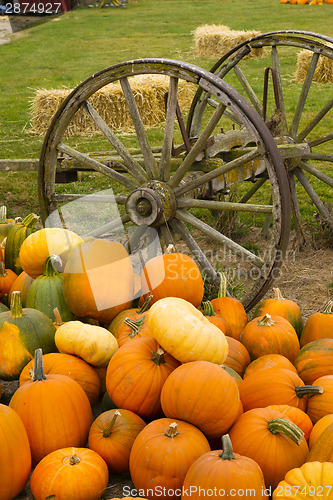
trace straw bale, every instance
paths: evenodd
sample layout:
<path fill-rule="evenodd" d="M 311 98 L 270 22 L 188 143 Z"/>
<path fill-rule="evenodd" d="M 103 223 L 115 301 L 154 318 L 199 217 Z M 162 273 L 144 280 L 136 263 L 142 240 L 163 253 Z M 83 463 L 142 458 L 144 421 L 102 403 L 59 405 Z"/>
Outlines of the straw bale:
<path fill-rule="evenodd" d="M 242 31 L 232 30 L 228 27 L 223 25 L 204 25 L 197 28 L 194 32 L 194 38 L 196 51 L 197 55 L 210 58 L 218 59 L 230 50 L 240 43 L 261 34 L 259 31 Z M 254 58 L 261 57 L 265 51 L 262 47 L 258 49 L 254 49 L 245 57 L 250 58 Z"/>
<path fill-rule="evenodd" d="M 169 89 L 169 77 L 162 75 L 138 75 L 128 79 L 130 83 L 144 126 L 150 128 L 160 124 L 165 120 L 165 112 L 164 95 Z M 90 103 L 113 131 L 132 132 L 134 128 L 124 96 L 119 81 L 108 85 L 93 94 L 89 99 Z M 62 102 L 72 90 L 69 89 L 40 89 L 36 91 L 31 104 L 32 122 L 33 131 L 41 135 L 45 135 L 53 116 Z M 67 128 L 66 135 L 83 135 L 101 133 L 92 120 L 83 110 L 79 110 L 75 115 Z M 189 110 L 194 94 L 194 85 L 180 79 L 178 89 L 178 102 L 183 113 Z"/>
<path fill-rule="evenodd" d="M 313 77 L 313 81 L 319 83 L 333 83 L 333 60 L 326 57 L 320 55 L 318 61 L 316 69 Z M 298 55 L 297 62 L 297 66 L 295 76 L 295 80 L 300 83 L 304 82 L 309 66 L 313 53 L 308 50 L 302 50 Z"/>

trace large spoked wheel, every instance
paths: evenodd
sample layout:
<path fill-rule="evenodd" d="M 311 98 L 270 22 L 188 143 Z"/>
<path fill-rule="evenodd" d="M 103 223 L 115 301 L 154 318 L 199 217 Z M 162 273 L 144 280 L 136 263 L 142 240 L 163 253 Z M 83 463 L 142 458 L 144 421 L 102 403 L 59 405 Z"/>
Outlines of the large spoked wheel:
<path fill-rule="evenodd" d="M 135 254 L 142 241 L 152 240 L 157 234 L 163 252 L 170 243 L 179 251 L 188 252 L 198 263 L 208 281 L 217 288 L 219 284 L 218 270 L 225 271 L 229 282 L 229 293 L 241 292 L 241 299 L 247 310 L 251 309 L 265 293 L 278 275 L 288 242 L 291 212 L 288 179 L 279 151 L 267 127 L 252 106 L 229 85 L 218 77 L 209 72 L 190 64 L 171 60 L 148 59 L 125 62 L 105 69 L 93 75 L 77 87 L 60 106 L 47 132 L 41 152 L 38 185 L 41 216 L 45 225 L 66 225 L 66 207 L 75 201 L 75 217 L 81 221 L 81 227 L 71 226 L 84 236 L 119 237 L 119 229 L 123 229 L 122 235 L 131 253 Z M 165 119 L 161 126 L 147 129 L 139 95 L 132 90 L 133 78 L 142 75 L 165 75 L 168 87 Z M 91 97 L 111 83 L 119 83 L 126 109 L 133 122 L 133 130 L 129 132 L 116 131 L 93 105 Z M 211 111 L 203 128 L 195 138 L 186 135 L 186 112 L 179 110 L 180 95 L 185 86 L 190 86 L 192 92 L 189 107 L 196 92 L 208 92 L 218 105 Z M 72 124 L 77 114 L 85 111 L 101 134 L 88 140 L 70 134 Z M 83 171 L 81 182 L 62 185 L 56 183 L 57 172 L 65 169 Z M 84 192 L 84 176 L 92 175 L 91 170 L 105 181 L 98 193 Z M 270 226 L 262 247 L 252 226 L 254 219 L 270 220 Z M 270 187 L 268 195 L 248 204 L 249 192 L 267 180 Z M 245 184 L 244 195 L 234 203 L 230 199 L 230 191 Z M 240 215 L 231 231 L 229 214 Z M 225 123 L 225 130 L 221 135 L 220 124 L 222 118 Z"/>
<path fill-rule="evenodd" d="M 302 224 L 302 214 L 299 207 L 299 200 L 302 200 L 304 213 L 309 211 L 318 215 L 323 227 L 333 232 L 332 190 L 333 184 L 332 166 L 333 156 L 333 84 L 332 80 L 333 56 L 333 39 L 316 33 L 297 31 L 282 31 L 268 33 L 252 38 L 236 46 L 215 63 L 210 71 L 227 81 L 249 101 L 266 123 L 280 149 L 289 174 L 293 211 L 296 227 L 301 230 Z M 188 135 L 196 135 L 202 128 L 207 108 L 213 108 L 217 105 L 211 95 L 200 88 L 193 101 L 188 122 Z M 259 58 L 248 58 L 259 49 L 264 54 Z"/>

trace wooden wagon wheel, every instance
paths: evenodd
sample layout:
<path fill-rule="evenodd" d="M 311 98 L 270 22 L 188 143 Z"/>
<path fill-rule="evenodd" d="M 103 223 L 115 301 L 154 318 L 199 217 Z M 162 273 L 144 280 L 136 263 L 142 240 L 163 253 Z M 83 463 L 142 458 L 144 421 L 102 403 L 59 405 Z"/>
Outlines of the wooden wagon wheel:
<path fill-rule="evenodd" d="M 251 105 L 228 84 L 210 72 L 184 62 L 160 59 L 147 59 L 125 62 L 105 69 L 93 75 L 78 86 L 65 100 L 56 113 L 46 135 L 41 152 L 38 181 L 40 210 L 44 225 L 64 224 L 61 214 L 64 204 L 76 200 L 89 201 L 91 209 L 84 220 L 89 221 L 100 205 L 116 203 L 118 216 L 90 232 L 92 236 L 112 237 L 112 232 L 123 226 L 130 250 L 134 252 L 141 237 L 156 231 L 163 246 L 174 244 L 177 250 L 189 252 L 196 260 L 210 282 L 217 288 L 219 283 L 217 268 L 229 273 L 229 281 L 236 287 L 244 287 L 243 302 L 247 309 L 252 308 L 269 288 L 279 272 L 288 242 L 291 214 L 287 175 L 278 149 L 266 125 Z M 134 78 L 140 75 L 164 75 L 167 81 L 167 105 L 163 125 L 147 131 L 140 107 L 141 96 L 132 91 Z M 209 93 L 218 103 L 198 137 L 189 139 L 184 131 L 185 126 L 177 104 L 184 85 L 194 89 L 191 99 L 198 89 Z M 119 134 L 100 115 L 91 103 L 93 95 L 106 86 L 119 81 L 126 109 L 133 121 L 132 134 Z M 250 238 L 241 236 L 239 240 L 227 234 L 222 222 L 217 230 L 215 222 L 231 210 L 249 217 L 272 217 L 270 237 L 265 241 L 266 247 L 258 251 L 255 234 L 249 230 Z M 105 175 L 105 189 L 113 188 L 114 196 L 109 191 L 83 197 L 82 183 L 75 183 L 63 190 L 56 182 L 56 172 L 64 168 L 93 171 Z M 108 149 L 107 153 L 85 152 L 88 146 L 69 134 L 71 123 L 82 110 L 92 119 Z M 223 196 L 233 185 L 268 180 L 273 198 L 248 204 L 245 197 L 241 203 L 224 202 Z M 230 135 L 221 134 L 217 126 L 223 115 L 230 124 Z M 211 192 L 217 180 L 222 198 L 217 200 Z M 181 139 L 182 134 L 185 143 L 175 146 Z M 176 122 L 177 114 L 180 126 Z"/>
<path fill-rule="evenodd" d="M 310 196 L 310 204 L 316 207 L 323 226 L 333 232 L 333 198 L 332 194 L 333 178 L 331 165 L 333 161 L 333 112 L 332 74 L 333 62 L 333 39 L 316 33 L 289 30 L 262 34 L 252 38 L 236 46 L 217 61 L 210 71 L 227 81 L 249 101 L 266 123 L 278 145 L 286 144 L 287 148 L 281 150 L 289 175 L 295 224 L 302 234 L 302 221 L 297 197 L 302 197 L 304 207 L 310 205 L 306 201 Z M 196 135 L 200 131 L 207 108 L 216 106 L 213 97 L 200 88 L 194 98 L 187 125 L 189 135 Z M 248 69 L 250 65 L 256 67 L 255 77 L 250 78 Z M 258 51 L 262 52 L 262 57 L 258 58 Z"/>

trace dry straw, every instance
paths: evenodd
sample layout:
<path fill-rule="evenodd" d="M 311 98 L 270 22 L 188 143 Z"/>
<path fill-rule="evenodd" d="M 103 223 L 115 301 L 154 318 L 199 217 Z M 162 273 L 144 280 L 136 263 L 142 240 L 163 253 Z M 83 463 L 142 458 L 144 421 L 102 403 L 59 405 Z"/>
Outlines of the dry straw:
<path fill-rule="evenodd" d="M 128 79 L 130 83 L 144 126 L 148 128 L 161 124 L 165 119 L 165 110 L 164 97 L 169 88 L 169 77 L 162 75 L 138 75 Z M 113 131 L 132 132 L 134 129 L 133 124 L 120 84 L 116 82 L 105 86 L 90 97 L 89 102 Z M 72 90 L 66 89 L 38 89 L 35 94 L 31 104 L 32 122 L 33 131 L 41 135 L 45 135 L 53 116 L 62 102 Z M 99 129 L 85 111 L 79 110 L 72 119 L 66 131 L 66 135 L 83 135 L 100 133 Z M 190 107 L 194 93 L 194 85 L 181 80 L 178 87 L 178 100 L 181 111 L 186 112 Z"/>
<path fill-rule="evenodd" d="M 197 28 L 194 32 L 194 38 L 196 51 L 197 55 L 210 58 L 218 59 L 239 44 L 251 38 L 262 34 L 258 31 L 242 31 L 232 30 L 228 27 L 223 25 L 204 25 Z M 254 58 L 261 57 L 265 51 L 262 47 L 257 49 L 252 49 L 250 53 L 245 57 L 249 58 Z"/>
<path fill-rule="evenodd" d="M 320 55 L 318 61 L 314 74 L 313 81 L 319 83 L 333 83 L 333 60 L 326 57 Z M 298 55 L 297 62 L 297 66 L 295 76 L 295 80 L 300 83 L 304 81 L 309 67 L 313 52 L 306 50 L 302 50 Z"/>

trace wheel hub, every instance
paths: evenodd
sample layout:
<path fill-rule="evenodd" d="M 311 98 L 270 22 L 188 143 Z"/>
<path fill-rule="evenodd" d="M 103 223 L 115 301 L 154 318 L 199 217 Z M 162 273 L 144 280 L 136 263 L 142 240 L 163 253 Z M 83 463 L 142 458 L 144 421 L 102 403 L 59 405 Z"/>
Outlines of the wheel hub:
<path fill-rule="evenodd" d="M 126 211 L 133 223 L 140 226 L 157 226 L 164 223 L 174 216 L 176 209 L 176 200 L 173 191 L 167 184 L 157 181 L 150 181 L 149 183 L 133 191 L 128 197 L 125 204 Z"/>

